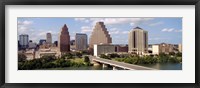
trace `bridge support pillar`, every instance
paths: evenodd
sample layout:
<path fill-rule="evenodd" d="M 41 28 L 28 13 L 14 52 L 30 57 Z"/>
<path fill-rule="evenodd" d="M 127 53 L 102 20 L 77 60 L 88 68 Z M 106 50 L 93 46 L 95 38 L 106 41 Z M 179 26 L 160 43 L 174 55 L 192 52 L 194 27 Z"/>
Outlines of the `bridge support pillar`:
<path fill-rule="evenodd" d="M 105 68 L 109 66 L 107 64 L 103 64 L 103 68 Z"/>
<path fill-rule="evenodd" d="M 100 63 L 93 61 L 93 66 L 100 66 Z"/>
<path fill-rule="evenodd" d="M 113 65 L 113 70 L 118 70 L 116 66 L 115 68 Z"/>

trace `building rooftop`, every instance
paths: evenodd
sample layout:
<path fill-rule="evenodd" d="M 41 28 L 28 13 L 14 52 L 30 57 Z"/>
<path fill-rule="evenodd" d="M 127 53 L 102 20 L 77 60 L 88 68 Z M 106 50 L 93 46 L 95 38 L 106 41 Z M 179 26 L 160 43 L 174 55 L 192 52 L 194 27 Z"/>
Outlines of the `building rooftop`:
<path fill-rule="evenodd" d="M 141 28 L 137 26 L 138 27 L 133 28 L 136 29 L 143 29 Z"/>

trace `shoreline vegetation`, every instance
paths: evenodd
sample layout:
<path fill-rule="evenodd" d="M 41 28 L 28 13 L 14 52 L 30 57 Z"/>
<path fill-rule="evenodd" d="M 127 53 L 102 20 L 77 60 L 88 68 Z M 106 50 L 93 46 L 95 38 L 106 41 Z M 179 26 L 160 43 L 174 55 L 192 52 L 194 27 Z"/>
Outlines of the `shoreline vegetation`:
<path fill-rule="evenodd" d="M 74 52 L 72 53 L 67 53 L 61 57 L 59 58 L 58 58 L 54 56 L 43 56 L 40 58 L 35 59 L 31 60 L 26 60 L 27 57 L 23 54 L 18 54 L 18 70 L 28 70 L 43 69 L 58 68 L 75 67 L 86 67 L 93 66 L 93 65 L 90 61 L 89 57 L 86 55 L 89 55 L 81 52 Z M 129 54 L 119 54 L 114 53 L 110 54 L 101 54 L 100 57 L 101 58 L 117 61 L 126 63 L 139 65 L 142 64 L 148 64 L 165 63 L 182 63 L 182 53 L 172 53 L 166 54 L 162 53 L 158 55 L 153 55 L 141 56 Z"/>
<path fill-rule="evenodd" d="M 112 60 L 119 61 L 119 62 L 123 62 L 131 64 L 137 64 L 135 65 L 142 64 L 149 64 L 164 63 L 182 63 L 182 53 L 178 52 L 180 53 L 171 53 L 167 54 L 161 53 L 158 55 L 152 55 L 140 56 L 136 55 L 124 54 L 120 55 L 113 53 L 115 54 L 110 54 L 104 55 L 106 54 L 101 54 L 100 57 L 101 58 Z"/>

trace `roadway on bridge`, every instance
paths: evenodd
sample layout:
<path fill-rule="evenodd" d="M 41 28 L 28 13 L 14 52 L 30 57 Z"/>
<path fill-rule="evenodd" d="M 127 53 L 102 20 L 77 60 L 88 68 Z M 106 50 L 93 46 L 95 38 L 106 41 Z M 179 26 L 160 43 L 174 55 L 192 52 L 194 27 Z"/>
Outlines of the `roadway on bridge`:
<path fill-rule="evenodd" d="M 89 57 L 91 60 L 105 64 L 108 64 L 109 65 L 118 67 L 127 69 L 132 70 L 157 70 L 155 69 L 146 67 L 137 65 L 130 64 L 122 62 L 115 61 L 106 59 L 100 58 L 93 56 L 89 56 Z"/>

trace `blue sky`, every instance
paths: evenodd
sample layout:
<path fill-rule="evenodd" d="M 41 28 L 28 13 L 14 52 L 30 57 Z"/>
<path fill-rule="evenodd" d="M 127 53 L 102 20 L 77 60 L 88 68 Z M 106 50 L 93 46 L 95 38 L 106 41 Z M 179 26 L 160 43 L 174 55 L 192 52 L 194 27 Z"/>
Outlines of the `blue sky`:
<path fill-rule="evenodd" d="M 148 31 L 148 39 L 149 44 L 154 44 L 161 43 L 165 42 L 166 43 L 178 44 L 182 42 L 182 18 L 159 18 L 109 18 L 60 18 L 41 18 L 43 17 L 39 18 L 33 17 L 35 18 L 27 17 L 19 17 L 17 22 L 18 26 L 18 35 L 23 34 L 27 34 L 29 35 L 29 39 L 32 40 L 37 43 L 41 39 L 45 39 L 46 33 L 48 32 L 52 33 L 53 42 L 58 40 L 58 34 L 64 24 L 68 26 L 71 39 L 71 40 L 75 38 L 75 33 L 85 33 L 88 35 L 88 39 L 90 37 L 91 33 L 96 22 L 101 21 L 105 24 L 108 31 L 112 38 L 112 43 L 115 44 L 128 44 L 128 32 L 132 30 L 134 27 L 138 26 L 147 31 Z"/>

